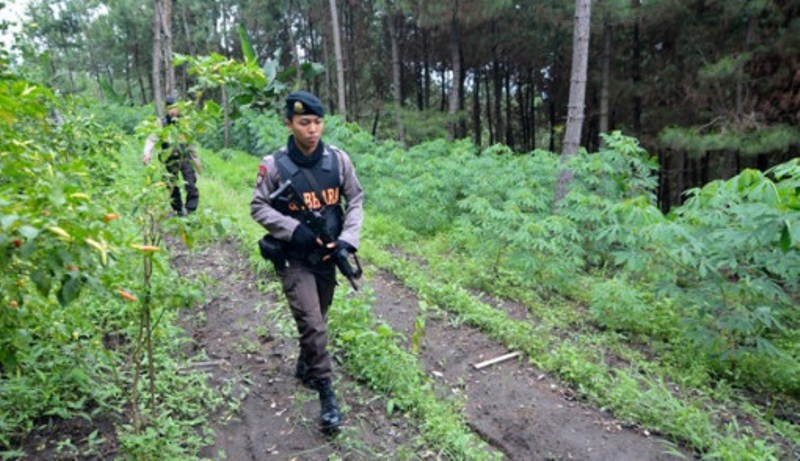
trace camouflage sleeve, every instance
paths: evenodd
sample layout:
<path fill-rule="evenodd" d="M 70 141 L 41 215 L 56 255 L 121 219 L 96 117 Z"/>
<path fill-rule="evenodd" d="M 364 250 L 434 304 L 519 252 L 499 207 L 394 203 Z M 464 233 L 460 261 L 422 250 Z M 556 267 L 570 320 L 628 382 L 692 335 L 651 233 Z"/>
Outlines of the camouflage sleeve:
<path fill-rule="evenodd" d="M 145 164 L 149 163 L 152 157 L 157 140 L 158 136 L 154 133 L 150 133 L 146 139 L 143 152 L 143 161 Z"/>
<path fill-rule="evenodd" d="M 274 157 L 271 155 L 263 158 L 260 163 L 250 207 L 251 217 L 265 228 L 276 238 L 280 240 L 289 241 L 299 222 L 295 219 L 285 215 L 273 208 L 268 196 L 279 187 L 280 178 L 275 165 Z"/>
<path fill-rule="evenodd" d="M 340 156 L 340 173 L 342 180 L 342 185 L 345 202 L 345 209 L 343 230 L 339 237 L 357 249 L 360 243 L 360 232 L 363 220 L 363 209 L 364 193 L 361 185 L 357 178 L 354 166 L 348 155 L 343 151 L 336 149 Z"/>

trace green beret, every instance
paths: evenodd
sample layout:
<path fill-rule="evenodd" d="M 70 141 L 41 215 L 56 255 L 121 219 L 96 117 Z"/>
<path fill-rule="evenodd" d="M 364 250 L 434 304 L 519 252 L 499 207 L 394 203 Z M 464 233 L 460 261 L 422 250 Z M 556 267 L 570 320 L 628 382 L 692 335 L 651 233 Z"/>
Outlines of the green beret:
<path fill-rule="evenodd" d="M 306 91 L 296 91 L 287 96 L 286 101 L 286 118 L 291 120 L 292 117 L 296 115 L 315 115 L 320 117 L 324 117 L 324 108 L 322 102 L 314 95 Z"/>

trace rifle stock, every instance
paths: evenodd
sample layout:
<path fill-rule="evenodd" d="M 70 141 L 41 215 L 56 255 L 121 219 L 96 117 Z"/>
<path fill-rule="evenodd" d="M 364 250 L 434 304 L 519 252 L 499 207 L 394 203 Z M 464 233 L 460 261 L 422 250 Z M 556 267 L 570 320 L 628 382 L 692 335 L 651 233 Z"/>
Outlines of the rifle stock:
<path fill-rule="evenodd" d="M 347 278 L 354 290 L 358 291 L 360 289 L 356 281 L 363 273 L 360 262 L 354 253 L 353 254 L 356 265 L 355 271 L 348 259 L 350 252 L 344 248 L 337 248 L 332 253 L 326 244 L 334 242 L 341 232 L 342 224 L 342 207 L 329 205 L 318 211 L 312 211 L 304 204 L 290 179 L 279 186 L 269 197 L 270 201 L 279 200 L 284 200 L 288 203 L 293 204 L 301 211 L 302 219 L 324 244 L 308 256 L 308 260 L 313 266 L 326 259 L 326 255 L 332 257 L 339 271 Z"/>

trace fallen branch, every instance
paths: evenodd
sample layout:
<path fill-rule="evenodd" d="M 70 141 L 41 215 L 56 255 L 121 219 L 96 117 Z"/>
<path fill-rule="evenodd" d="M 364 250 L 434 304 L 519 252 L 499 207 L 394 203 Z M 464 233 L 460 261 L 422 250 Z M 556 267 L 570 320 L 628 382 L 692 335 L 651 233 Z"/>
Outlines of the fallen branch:
<path fill-rule="evenodd" d="M 190 370 L 211 366 L 212 367 L 222 365 L 227 363 L 227 361 L 223 359 L 219 359 L 221 360 L 216 360 L 204 362 L 198 362 L 190 363 L 178 369 L 178 373 L 184 373 Z"/>
<path fill-rule="evenodd" d="M 508 360 L 516 357 L 520 355 L 519 351 L 511 353 L 505 355 L 481 362 L 472 366 L 477 370 Z"/>

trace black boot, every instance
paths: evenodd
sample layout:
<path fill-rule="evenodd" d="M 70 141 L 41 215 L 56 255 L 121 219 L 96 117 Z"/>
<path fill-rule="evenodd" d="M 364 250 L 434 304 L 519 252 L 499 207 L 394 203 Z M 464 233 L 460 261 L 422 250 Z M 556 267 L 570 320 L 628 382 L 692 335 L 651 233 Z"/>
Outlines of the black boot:
<path fill-rule="evenodd" d="M 327 434 L 333 433 L 337 431 L 341 423 L 341 416 L 339 407 L 334 394 L 330 379 L 324 378 L 313 380 L 313 385 L 319 393 L 321 409 L 320 416 L 320 422 L 321 430 Z"/>
<path fill-rule="evenodd" d="M 311 385 L 311 381 L 308 377 L 309 366 L 307 361 L 301 352 L 296 365 L 295 372 L 294 376 L 301 381 L 304 386 L 311 389 L 317 389 Z"/>

